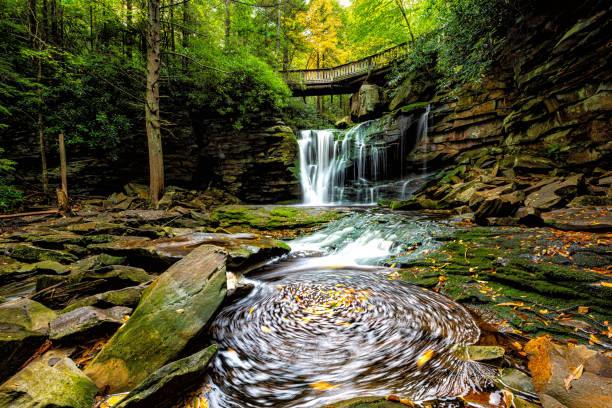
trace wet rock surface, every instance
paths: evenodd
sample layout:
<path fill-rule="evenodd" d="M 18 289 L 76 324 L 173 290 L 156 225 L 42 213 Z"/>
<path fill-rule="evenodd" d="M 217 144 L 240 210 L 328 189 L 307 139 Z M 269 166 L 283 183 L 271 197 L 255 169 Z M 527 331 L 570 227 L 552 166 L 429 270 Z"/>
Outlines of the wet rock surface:
<path fill-rule="evenodd" d="M 48 352 L 28 365 L 0 386 L 0 405 L 7 408 L 54 408 L 58 407 L 67 408 L 91 408 L 94 403 L 94 398 L 98 391 L 94 383 L 81 372 L 74 363 L 63 352 Z"/>
<path fill-rule="evenodd" d="M 115 408 L 142 408 L 154 406 L 161 408 L 170 408 L 176 406 L 176 400 L 188 392 L 202 383 L 202 378 L 205 376 L 207 367 L 210 360 L 217 351 L 217 345 L 212 345 L 193 355 L 176 361 L 164 366 L 150 375 L 118 403 Z"/>

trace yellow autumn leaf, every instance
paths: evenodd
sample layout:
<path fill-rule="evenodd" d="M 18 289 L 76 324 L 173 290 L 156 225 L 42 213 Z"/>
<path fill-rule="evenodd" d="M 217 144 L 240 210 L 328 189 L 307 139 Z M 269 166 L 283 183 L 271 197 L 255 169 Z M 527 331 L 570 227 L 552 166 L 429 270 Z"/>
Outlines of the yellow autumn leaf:
<path fill-rule="evenodd" d="M 417 362 L 417 366 L 419 366 L 419 367 L 429 361 L 434 354 L 434 351 L 432 350 L 427 350 L 418 358 Z"/>
<path fill-rule="evenodd" d="M 262 326 L 261 330 L 265 333 L 268 333 L 272 330 L 267 326 Z"/>
<path fill-rule="evenodd" d="M 610 282 L 602 282 L 604 281 L 600 282 L 601 285 L 607 287 L 612 287 L 612 283 Z"/>
<path fill-rule="evenodd" d="M 499 303 L 496 305 L 501 306 L 518 306 L 516 307 L 524 306 L 524 303 L 522 302 L 502 302 L 504 303 Z"/>
<path fill-rule="evenodd" d="M 313 388 L 320 391 L 325 391 L 336 387 L 339 385 L 333 385 L 329 383 L 325 382 L 316 382 L 309 385 Z"/>

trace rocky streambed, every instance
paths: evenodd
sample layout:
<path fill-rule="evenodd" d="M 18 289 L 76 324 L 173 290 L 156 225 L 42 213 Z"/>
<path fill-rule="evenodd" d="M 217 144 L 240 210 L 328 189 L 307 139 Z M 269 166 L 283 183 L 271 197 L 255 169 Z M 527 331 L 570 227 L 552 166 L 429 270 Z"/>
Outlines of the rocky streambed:
<path fill-rule="evenodd" d="M 384 209 L 227 206 L 212 211 L 176 206 L 168 210 L 120 210 L 100 212 L 90 206 L 70 218 L 32 218 L 5 226 L 0 241 L 0 407 L 79 407 L 201 406 L 221 407 L 381 407 L 408 406 L 451 407 L 611 406 L 611 373 L 612 235 L 602 232 L 566 232 L 546 227 L 479 227 L 462 217 L 420 212 L 389 211 Z"/>

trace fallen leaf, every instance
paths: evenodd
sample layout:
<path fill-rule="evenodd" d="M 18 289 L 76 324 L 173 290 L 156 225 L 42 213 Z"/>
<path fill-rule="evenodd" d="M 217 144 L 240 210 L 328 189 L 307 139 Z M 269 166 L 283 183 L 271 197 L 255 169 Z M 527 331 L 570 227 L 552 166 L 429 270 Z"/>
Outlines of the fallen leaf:
<path fill-rule="evenodd" d="M 317 382 L 309 385 L 315 389 L 321 391 L 325 391 L 336 387 L 339 385 L 333 385 L 326 382 Z"/>
<path fill-rule="evenodd" d="M 177 308 L 176 313 L 180 314 L 184 313 L 185 310 L 183 309 L 178 309 Z"/>
<path fill-rule="evenodd" d="M 433 355 L 434 355 L 434 351 L 432 350 L 427 350 L 418 358 L 417 362 L 417 366 L 419 366 L 419 367 L 424 364 L 429 360 L 430 360 Z"/>
<path fill-rule="evenodd" d="M 497 304 L 499 306 L 518 306 L 516 307 L 524 306 L 524 303 L 522 302 L 505 302 Z"/>
<path fill-rule="evenodd" d="M 266 326 L 262 326 L 261 330 L 265 333 L 269 333 L 271 330 L 270 328 Z"/>
<path fill-rule="evenodd" d="M 583 368 L 584 368 L 583 364 L 581 364 L 573 370 L 564 380 L 564 387 L 568 392 L 571 388 L 571 381 L 575 380 L 580 378 L 583 372 Z"/>
<path fill-rule="evenodd" d="M 579 306 L 578 309 L 578 313 L 583 314 L 584 314 L 588 313 L 589 309 L 589 307 L 585 306 Z"/>

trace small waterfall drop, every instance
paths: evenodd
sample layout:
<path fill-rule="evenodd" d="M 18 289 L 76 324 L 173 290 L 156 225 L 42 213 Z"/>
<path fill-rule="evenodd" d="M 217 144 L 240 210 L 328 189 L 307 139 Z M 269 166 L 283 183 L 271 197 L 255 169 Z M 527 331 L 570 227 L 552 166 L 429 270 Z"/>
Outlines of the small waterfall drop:
<path fill-rule="evenodd" d="M 345 202 L 346 181 L 351 180 L 352 194 L 356 197 L 349 202 L 360 204 L 376 204 L 378 196 L 376 182 L 385 176 L 387 164 L 387 155 L 384 146 L 379 146 L 376 141 L 370 140 L 372 133 L 372 127 L 377 125 L 373 120 L 358 125 L 345 132 L 334 130 L 305 130 L 300 132 L 298 141 L 300 162 L 300 179 L 304 205 L 324 205 L 339 204 Z"/>

